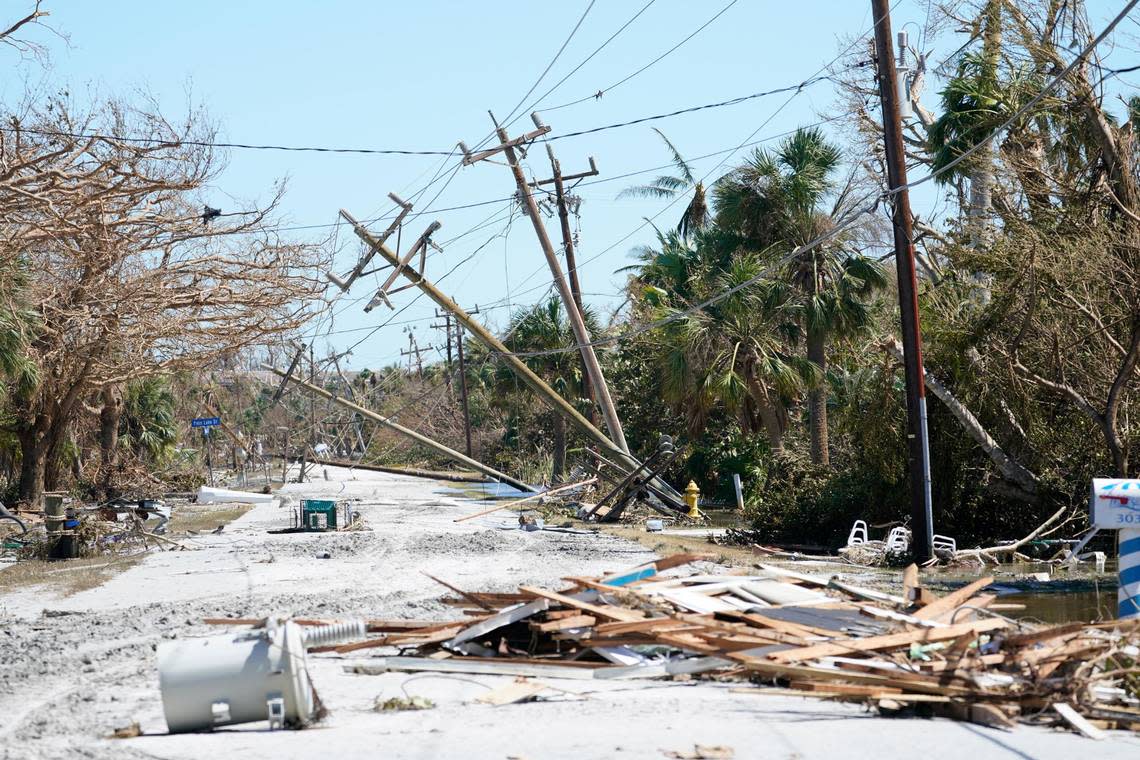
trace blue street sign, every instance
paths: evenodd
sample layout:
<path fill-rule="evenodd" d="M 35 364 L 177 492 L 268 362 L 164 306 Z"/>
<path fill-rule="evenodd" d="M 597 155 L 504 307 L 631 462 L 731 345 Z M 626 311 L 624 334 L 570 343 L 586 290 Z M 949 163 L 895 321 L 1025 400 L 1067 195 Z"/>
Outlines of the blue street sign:
<path fill-rule="evenodd" d="M 197 428 L 207 428 L 220 425 L 221 421 L 219 417 L 204 417 L 202 418 L 196 418 L 191 421 L 192 427 Z"/>

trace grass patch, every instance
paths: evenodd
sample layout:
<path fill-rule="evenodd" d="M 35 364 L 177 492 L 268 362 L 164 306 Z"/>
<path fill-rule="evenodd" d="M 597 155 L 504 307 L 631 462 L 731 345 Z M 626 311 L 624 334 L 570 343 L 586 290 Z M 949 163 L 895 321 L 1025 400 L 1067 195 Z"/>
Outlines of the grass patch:
<path fill-rule="evenodd" d="M 239 518 L 252 509 L 253 505 L 245 504 L 229 505 L 183 505 L 175 507 L 171 519 L 167 525 L 167 535 L 183 535 L 191 533 L 210 532 Z"/>
<path fill-rule="evenodd" d="M 141 561 L 143 553 L 125 556 L 105 555 L 64 561 L 27 560 L 18 562 L 0 571 L 0 591 L 10 592 L 37 586 L 61 596 L 67 596 L 98 587 L 118 574 Z"/>

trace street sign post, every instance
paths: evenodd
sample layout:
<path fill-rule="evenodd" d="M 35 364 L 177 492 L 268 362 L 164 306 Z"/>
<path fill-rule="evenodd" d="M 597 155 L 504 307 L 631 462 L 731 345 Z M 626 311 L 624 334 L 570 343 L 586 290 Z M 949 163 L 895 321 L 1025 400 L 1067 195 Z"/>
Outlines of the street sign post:
<path fill-rule="evenodd" d="M 1118 534 L 1119 564 L 1118 617 L 1122 619 L 1140 617 L 1140 479 L 1094 479 L 1090 501 L 1090 516 L 1093 527 L 1116 530 Z"/>
<path fill-rule="evenodd" d="M 195 418 L 191 420 L 191 427 L 201 429 L 206 449 L 206 463 L 208 475 L 208 482 L 210 486 L 214 486 L 214 481 L 212 469 L 212 455 L 210 433 L 210 429 L 221 424 L 220 417 L 205 417 Z"/>

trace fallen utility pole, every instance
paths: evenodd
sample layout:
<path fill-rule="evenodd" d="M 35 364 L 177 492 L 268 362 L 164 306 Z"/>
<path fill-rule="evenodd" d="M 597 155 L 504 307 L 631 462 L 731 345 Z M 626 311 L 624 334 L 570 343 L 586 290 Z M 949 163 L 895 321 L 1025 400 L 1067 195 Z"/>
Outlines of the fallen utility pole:
<path fill-rule="evenodd" d="M 468 154 L 462 163 L 469 165 L 499 152 L 503 153 L 515 179 L 519 196 L 531 220 L 554 281 L 563 302 L 586 368 L 587 375 L 596 394 L 611 439 L 621 451 L 628 454 L 628 448 L 622 427 L 593 347 L 591 335 L 586 327 L 579 308 L 564 275 L 527 180 L 517 159 L 515 148 L 530 140 L 535 133 L 530 133 L 514 140 L 508 137 L 505 129 L 496 123 L 496 132 L 501 142 L 499 146 L 481 152 L 475 155 Z M 539 136 L 549 131 L 536 114 L 531 114 Z"/>
<path fill-rule="evenodd" d="M 911 211 L 907 186 L 907 174 L 900 113 L 898 76 L 895 64 L 888 0 L 871 0 L 875 34 L 875 48 L 883 121 L 888 186 L 892 193 L 894 246 L 900 307 L 908 424 L 908 459 L 911 494 L 911 526 L 913 553 L 917 562 L 925 562 L 933 556 L 933 527 L 928 435 L 920 329 L 917 298 L 917 285 Z"/>
<path fill-rule="evenodd" d="M 338 396 L 314 384 L 295 377 L 291 381 L 311 392 L 408 437 L 455 461 L 460 462 L 494 479 L 526 492 L 535 492 L 534 487 L 483 464 L 428 437 L 401 425 L 373 411 Z M 262 368 L 284 378 L 285 372 L 263 363 Z"/>
<path fill-rule="evenodd" d="M 421 274 L 409 269 L 403 269 L 402 274 L 439 306 L 455 315 L 460 324 L 493 351 L 499 354 L 521 380 L 556 412 L 564 415 L 578 430 L 631 467 L 635 467 L 640 463 L 619 447 L 584 417 L 577 409 L 551 388 L 520 359 L 516 356 L 495 336 Z M 394 266 L 399 260 L 394 252 L 378 240 L 346 210 L 342 209 L 340 214 L 353 228 L 358 236 L 369 245 L 375 247 L 378 253 Z"/>
<path fill-rule="evenodd" d="M 511 501 L 497 506 L 458 518 L 454 518 L 453 522 L 462 522 L 509 508 L 544 497 L 561 493 L 575 489 L 579 489 L 596 483 L 599 479 L 595 476 L 585 480 L 568 484 L 520 499 Z"/>

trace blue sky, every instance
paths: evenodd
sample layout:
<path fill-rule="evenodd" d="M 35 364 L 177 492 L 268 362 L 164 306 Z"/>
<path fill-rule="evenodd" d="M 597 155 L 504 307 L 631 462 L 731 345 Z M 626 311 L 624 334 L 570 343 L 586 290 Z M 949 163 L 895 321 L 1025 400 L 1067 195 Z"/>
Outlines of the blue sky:
<path fill-rule="evenodd" d="M 191 97 L 208 110 L 228 142 L 448 151 L 460 140 L 476 145 L 491 129 L 487 108 L 503 118 L 541 74 L 589 3 L 585 1 L 495 7 L 463 2 L 213 2 L 178 3 L 108 0 L 98 3 L 47 3 L 51 24 L 70 39 L 68 44 L 38 33 L 51 50 L 52 80 L 107 95 L 144 88 L 175 117 Z M 831 60 L 854 37 L 870 30 L 869 3 L 864 0 L 738 1 L 717 20 L 671 55 L 606 95 L 543 115 L 557 135 L 798 83 Z M 433 214 L 433 209 L 505 198 L 515 189 L 506 167 L 484 162 L 458 172 L 424 215 L 408 224 L 404 239 L 413 238 L 434 218 L 444 224 L 435 239 L 442 243 L 485 222 L 429 259 L 427 275 L 441 283 L 462 305 L 496 306 L 485 315 L 490 324 L 505 324 L 510 304 L 529 303 L 545 292 L 550 278 L 529 221 L 523 216 L 506 227 L 508 202 Z M 388 190 L 409 197 L 439 169 L 440 156 L 370 156 L 234 150 L 211 195 L 214 206 L 233 208 L 230 198 L 267 198 L 276 180 L 287 179 L 289 191 L 281 211 L 290 225 L 332 224 L 341 206 L 363 219 L 392 211 Z M 834 86 L 824 81 L 789 100 L 787 94 L 553 143 L 565 173 L 582 170 L 593 155 L 604 179 L 665 164 L 669 158 L 650 126 L 659 126 L 687 157 L 736 147 L 767 120 L 757 138 L 784 132 L 838 112 Z M 616 198 L 621 189 L 652 175 L 583 185 L 580 250 L 582 288 L 601 311 L 617 306 L 631 247 L 654 240 L 649 226 L 624 239 L 666 203 Z M 581 98 L 611 85 L 663 53 L 714 15 L 729 0 L 659 0 L 543 102 L 538 110 Z M 361 311 L 376 286 L 368 277 L 335 303 L 335 318 L 314 325 L 318 354 L 355 345 L 349 366 L 358 369 L 391 363 L 408 341 L 402 330 L 413 328 L 420 345 L 442 342 L 429 325 L 435 306 L 410 289 L 393 297 L 398 316 L 383 306 L 366 315 Z M 554 85 L 644 5 L 647 0 L 598 0 L 532 99 Z M 894 12 L 895 29 L 907 24 L 914 40 L 926 14 L 927 0 L 900 0 Z M 343 227 L 336 235 L 339 270 L 350 269 L 360 249 Z M 545 178 L 550 173 L 544 149 L 531 151 L 527 169 Z M 1092 2 L 1094 25 L 1098 29 L 1119 4 Z M 712 172 L 724 156 L 694 162 L 701 173 Z M 421 212 L 442 186 L 441 180 L 415 204 Z M 663 224 L 675 221 L 679 204 L 658 217 Z M 329 230 L 291 232 L 310 239 Z M 525 117 L 511 131 L 532 128 Z M 937 93 L 928 88 L 926 102 L 932 106 Z M 556 218 L 548 228 L 558 238 Z"/>

